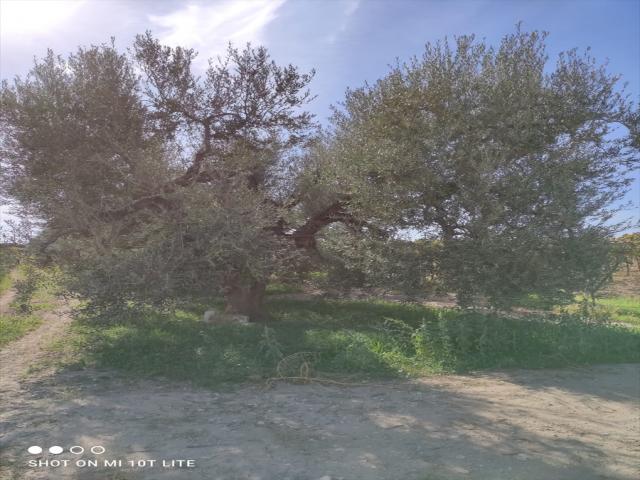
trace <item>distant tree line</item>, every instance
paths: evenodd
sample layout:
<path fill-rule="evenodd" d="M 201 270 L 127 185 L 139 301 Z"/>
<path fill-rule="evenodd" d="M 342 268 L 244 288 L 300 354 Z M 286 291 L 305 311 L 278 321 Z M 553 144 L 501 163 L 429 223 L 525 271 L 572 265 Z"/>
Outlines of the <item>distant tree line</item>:
<path fill-rule="evenodd" d="M 621 258 L 621 263 L 623 263 L 626 269 L 627 275 L 629 275 L 632 267 L 635 265 L 640 272 L 640 232 L 636 232 L 623 235 L 615 239 L 616 245 L 616 250 L 618 251 Z"/>

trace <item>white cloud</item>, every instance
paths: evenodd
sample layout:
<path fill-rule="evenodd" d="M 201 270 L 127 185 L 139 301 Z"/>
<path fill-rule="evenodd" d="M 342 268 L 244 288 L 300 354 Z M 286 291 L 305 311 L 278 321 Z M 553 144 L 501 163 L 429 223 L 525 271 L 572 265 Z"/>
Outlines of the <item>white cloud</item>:
<path fill-rule="evenodd" d="M 284 4 L 286 0 L 246 0 L 242 1 L 223 1 L 212 4 L 191 3 L 181 9 L 162 15 L 149 15 L 149 21 L 160 29 L 155 32 L 162 43 L 175 46 L 181 46 L 195 49 L 200 53 L 197 62 L 199 66 L 206 66 L 207 59 L 218 55 L 224 52 L 229 41 L 239 46 L 247 42 L 258 43 L 264 42 L 264 32 L 267 25 L 276 18 L 278 9 Z"/>
<path fill-rule="evenodd" d="M 81 0 L 72 1 L 38 0 L 23 1 L 19 0 L 1 0 L 0 5 L 0 29 L 3 37 L 10 36 L 30 36 L 36 34 L 43 34 L 68 21 L 85 2 Z"/>

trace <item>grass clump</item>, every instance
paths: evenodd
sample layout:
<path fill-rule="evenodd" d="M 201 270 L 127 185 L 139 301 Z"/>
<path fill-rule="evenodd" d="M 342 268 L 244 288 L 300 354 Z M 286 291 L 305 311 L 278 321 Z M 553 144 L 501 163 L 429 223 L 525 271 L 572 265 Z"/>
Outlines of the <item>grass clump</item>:
<path fill-rule="evenodd" d="M 16 297 L 13 303 L 17 311 L 23 314 L 27 314 L 32 312 L 33 308 L 32 302 L 40 286 L 42 278 L 41 270 L 36 269 L 32 264 L 27 264 L 22 268 L 20 277 L 15 280 L 14 285 L 16 293 Z"/>
<path fill-rule="evenodd" d="M 22 264 L 14 268 L 9 284 L 15 288 L 16 294 L 8 312 L 0 316 L 0 348 L 32 331 L 38 327 L 42 322 L 39 312 L 51 310 L 55 304 L 55 286 L 51 279 L 52 272 L 43 269 L 39 269 L 29 264 Z"/>
<path fill-rule="evenodd" d="M 39 317 L 32 315 L 0 315 L 0 348 L 4 347 L 7 344 L 21 337 L 38 327 L 43 322 Z"/>
<path fill-rule="evenodd" d="M 0 315 L 0 348 L 13 341 L 18 339 L 39 326 L 42 322 L 37 316 L 31 315 L 30 301 L 35 293 L 37 280 L 27 288 L 22 290 L 24 294 L 24 305 L 29 307 L 24 309 L 20 308 L 17 309 L 17 314 L 6 314 Z M 18 263 L 19 252 L 17 247 L 1 245 L 0 248 L 0 294 L 5 292 L 14 285 L 14 281 L 11 277 L 11 273 Z M 15 284 L 20 287 L 19 280 L 15 280 Z"/>
<path fill-rule="evenodd" d="M 17 247 L 12 246 L 0 245 L 0 295 L 13 286 L 10 274 L 13 269 L 17 264 L 19 252 Z"/>
<path fill-rule="evenodd" d="M 75 365 L 90 365 L 117 369 L 141 376 L 156 375 L 207 385 L 274 376 L 281 361 L 304 352 L 303 358 L 315 375 L 346 376 L 359 379 L 401 377 L 497 368 L 535 368 L 590 364 L 640 361 L 640 329 L 611 324 L 586 323 L 577 315 L 569 314 L 519 319 L 455 310 L 433 309 L 415 305 L 378 302 L 273 300 L 269 303 L 270 325 L 218 326 L 203 325 L 199 320 L 201 312 L 181 311 L 173 315 L 146 312 L 138 314 L 135 321 L 114 319 L 110 324 L 99 324 L 87 318 L 74 324 L 72 337 L 65 345 L 72 345 Z"/>

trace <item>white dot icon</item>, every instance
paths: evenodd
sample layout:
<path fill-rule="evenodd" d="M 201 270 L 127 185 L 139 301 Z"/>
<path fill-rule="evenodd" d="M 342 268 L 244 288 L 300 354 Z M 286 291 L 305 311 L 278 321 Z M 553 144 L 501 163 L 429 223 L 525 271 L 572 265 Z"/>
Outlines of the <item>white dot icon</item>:
<path fill-rule="evenodd" d="M 31 446 L 28 448 L 28 452 L 31 454 L 38 454 L 42 453 L 42 448 L 39 446 Z"/>
<path fill-rule="evenodd" d="M 107 450 L 102 446 L 98 445 L 96 446 L 92 446 L 90 450 L 91 450 L 92 453 L 98 455 L 102 454 Z"/>
<path fill-rule="evenodd" d="M 62 453 L 64 449 L 62 447 L 58 446 L 53 446 L 49 448 L 49 452 L 56 455 Z"/>

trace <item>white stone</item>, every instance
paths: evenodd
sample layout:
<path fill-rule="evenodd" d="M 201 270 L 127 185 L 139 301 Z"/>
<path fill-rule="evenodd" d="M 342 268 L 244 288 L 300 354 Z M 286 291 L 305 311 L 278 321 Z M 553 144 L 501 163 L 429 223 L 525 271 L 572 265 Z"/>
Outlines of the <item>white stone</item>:
<path fill-rule="evenodd" d="M 228 314 L 220 312 L 215 309 L 210 309 L 204 312 L 203 318 L 203 322 L 209 324 L 215 325 L 232 324 L 249 325 L 249 320 L 248 316 L 239 314 Z"/>

